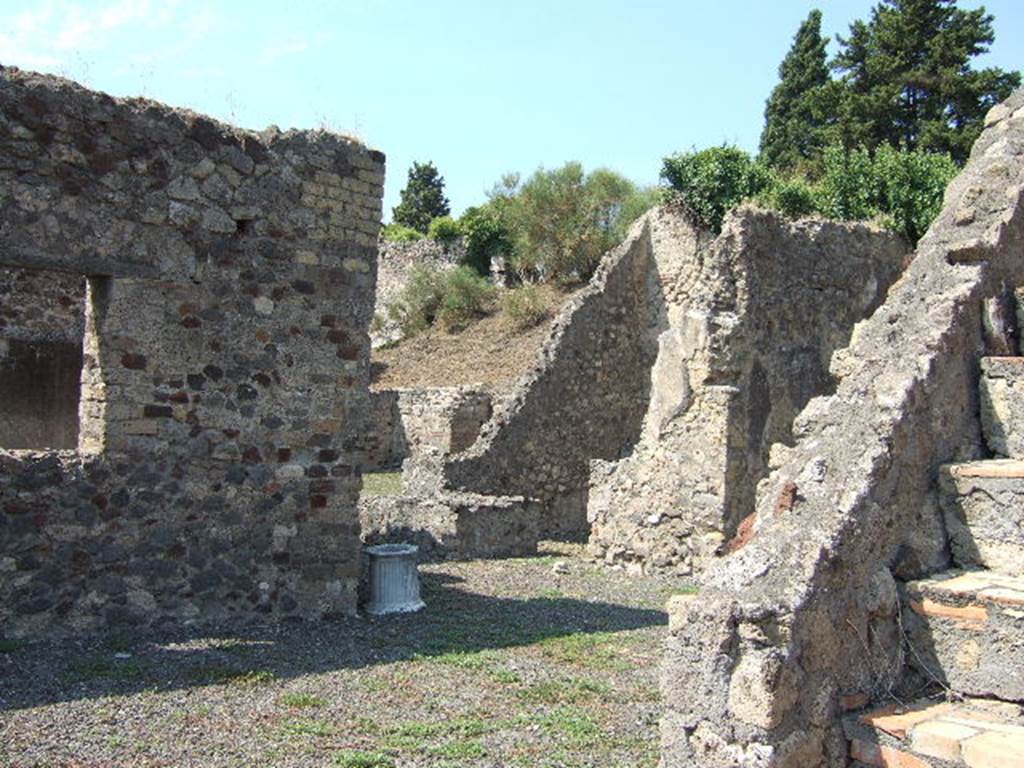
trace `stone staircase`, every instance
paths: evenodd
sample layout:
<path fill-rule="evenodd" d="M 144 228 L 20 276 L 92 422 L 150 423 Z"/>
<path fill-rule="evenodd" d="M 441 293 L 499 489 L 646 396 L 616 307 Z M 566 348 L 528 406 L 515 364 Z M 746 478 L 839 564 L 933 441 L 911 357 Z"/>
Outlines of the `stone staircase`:
<path fill-rule="evenodd" d="M 943 693 L 933 698 L 846 715 L 843 722 L 853 765 L 910 768 L 966 766 L 970 768 L 1007 768 L 1024 765 L 1024 622 L 1024 356 L 983 357 L 980 387 L 982 433 L 993 458 L 945 466 L 940 472 L 939 489 L 955 568 L 903 585 L 901 592 L 908 664 L 921 679 Z M 1024 329 L 1024 304 L 1017 310 Z"/>

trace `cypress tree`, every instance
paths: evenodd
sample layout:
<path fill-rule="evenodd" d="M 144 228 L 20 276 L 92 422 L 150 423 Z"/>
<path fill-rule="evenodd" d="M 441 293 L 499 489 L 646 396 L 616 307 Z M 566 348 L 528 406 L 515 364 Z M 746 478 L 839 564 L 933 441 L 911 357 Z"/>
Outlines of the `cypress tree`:
<path fill-rule="evenodd" d="M 785 171 L 805 167 L 819 156 L 824 144 L 823 130 L 825 119 L 823 112 L 824 89 L 830 81 L 826 52 L 826 41 L 821 36 L 821 11 L 813 10 L 799 28 L 794 38 L 792 46 L 779 67 L 779 83 L 774 89 L 765 107 L 765 123 L 760 142 L 760 152 L 763 160 L 771 167 Z"/>

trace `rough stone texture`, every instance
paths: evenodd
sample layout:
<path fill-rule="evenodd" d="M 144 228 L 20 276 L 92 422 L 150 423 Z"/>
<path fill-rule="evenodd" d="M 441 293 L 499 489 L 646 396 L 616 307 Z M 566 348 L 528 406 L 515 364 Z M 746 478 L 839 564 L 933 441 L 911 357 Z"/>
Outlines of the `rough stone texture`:
<path fill-rule="evenodd" d="M 692 551 L 713 552 L 752 508 L 755 484 L 764 474 L 771 443 L 791 440 L 791 419 L 812 395 L 829 389 L 828 361 L 832 351 L 846 342 L 853 324 L 872 310 L 901 271 L 907 250 L 899 238 L 871 227 L 823 222 L 788 223 L 771 213 L 744 207 L 733 215 L 720 238 L 698 232 L 680 212 L 660 208 L 639 221 L 621 247 L 607 255 L 591 285 L 561 313 L 534 371 L 520 381 L 507 406 L 484 429 L 482 440 L 467 454 L 447 464 L 448 487 L 487 493 L 530 495 L 544 503 L 544 533 L 557 536 L 590 535 L 592 553 L 610 563 L 623 562 L 642 568 L 689 568 Z"/>
<path fill-rule="evenodd" d="M 1024 576 L 1013 577 L 989 571 L 951 571 L 929 579 L 911 582 L 906 585 L 906 601 L 911 610 L 904 612 L 904 622 L 909 642 L 915 651 L 910 660 L 925 678 L 937 679 L 959 693 L 977 696 L 993 696 L 1006 700 L 1024 701 Z"/>
<path fill-rule="evenodd" d="M 910 579 L 945 568 L 949 558 L 934 481 L 940 465 L 977 458 L 981 448 L 977 387 L 979 358 L 984 355 L 982 301 L 1000 293 L 1003 285 L 1024 284 L 1024 91 L 1016 92 L 975 145 L 967 167 L 948 188 L 942 212 L 920 243 L 915 259 L 878 310 L 855 328 L 848 351 L 834 358 L 841 380 L 834 395 L 813 399 L 794 422 L 795 447 L 779 453 L 777 468 L 759 488 L 753 539 L 707 573 L 700 599 L 673 605 L 662 686 L 665 711 L 662 723 L 663 766 L 769 766 L 846 766 L 849 752 L 838 716 L 842 702 L 880 695 L 902 679 L 904 660 L 893 578 Z M 733 686 L 752 688 L 771 717 L 766 721 L 733 707 Z"/>
<path fill-rule="evenodd" d="M 88 277 L 79 443 L 77 452 L 0 452 L 0 623 L 8 636 L 254 612 L 310 616 L 353 609 L 360 570 L 355 439 L 368 410 L 368 326 L 372 310 L 384 156 L 333 134 L 301 132 L 245 132 L 145 100 L 117 100 L 58 79 L 0 67 L 0 263 L 18 268 L 59 270 Z"/>
<path fill-rule="evenodd" d="M 982 461 L 971 464 L 961 464 L 943 467 L 939 474 L 941 500 L 953 558 L 962 567 L 980 567 L 991 568 L 1007 574 L 1024 575 L 1024 461 Z"/>
<path fill-rule="evenodd" d="M 429 239 L 407 242 L 393 242 L 381 239 L 379 243 L 379 261 L 376 300 L 374 310 L 374 322 L 371 328 L 371 341 L 374 348 L 398 340 L 402 337 L 398 324 L 388 318 L 388 307 L 398 296 L 407 283 L 413 269 L 418 266 L 443 270 L 455 268 L 465 256 L 465 247 L 461 239 L 447 247 L 436 241 Z"/>
<path fill-rule="evenodd" d="M 56 272 L 0 268 L 0 404 L 0 446 L 7 448 L 73 448 L 77 445 L 78 415 L 84 322 L 85 279 L 81 276 Z"/>
<path fill-rule="evenodd" d="M 651 265 L 650 226 L 646 217 L 635 225 L 624 243 L 605 257 L 588 287 L 569 302 L 555 321 L 533 369 L 520 379 L 510 397 L 497 408 L 474 447 L 445 464 L 445 486 L 453 490 L 501 496 L 528 496 L 543 504 L 542 535 L 558 537 L 583 537 L 587 532 L 586 512 L 590 458 L 616 458 L 637 439 L 650 392 L 650 369 L 655 357 L 655 336 L 648 332 L 648 322 L 663 299 Z"/>
<path fill-rule="evenodd" d="M 673 568 L 688 573 L 695 557 L 711 555 L 752 511 L 756 484 L 766 474 L 770 449 L 774 443 L 792 444 L 792 420 L 812 396 L 828 392 L 833 384 L 828 368 L 831 354 L 848 342 L 854 323 L 872 313 L 903 269 L 907 248 L 899 238 L 873 227 L 814 220 L 788 222 L 772 213 L 743 207 L 729 216 L 719 237 L 709 242 L 695 233 L 682 218 L 656 214 L 651 219 L 653 269 L 664 296 L 646 331 L 656 337 L 657 357 L 650 372 L 652 393 L 638 443 L 620 461 L 592 462 L 588 516 L 591 525 L 590 548 L 595 556 L 642 570 Z"/>
<path fill-rule="evenodd" d="M 1024 357 L 987 357 L 982 360 L 981 399 L 981 414 L 983 431 L 988 448 L 999 456 L 1024 459 Z"/>
<path fill-rule="evenodd" d="M 387 496 L 365 497 L 360 501 L 362 534 L 366 544 L 409 542 L 418 545 L 426 556 L 467 559 L 524 556 L 536 553 L 539 536 L 540 505 L 520 497 L 495 497 L 467 494 L 439 492 L 426 496 Z"/>

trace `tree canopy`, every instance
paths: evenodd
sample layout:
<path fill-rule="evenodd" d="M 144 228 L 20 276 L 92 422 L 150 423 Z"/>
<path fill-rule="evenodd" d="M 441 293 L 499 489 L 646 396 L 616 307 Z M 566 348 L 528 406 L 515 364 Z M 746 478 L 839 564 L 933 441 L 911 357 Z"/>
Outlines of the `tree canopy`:
<path fill-rule="evenodd" d="M 422 163 L 414 162 L 408 173 L 407 186 L 402 190 L 399 203 L 393 210 L 393 222 L 425 234 L 434 218 L 450 215 L 449 202 L 444 194 L 444 181 L 432 162 Z"/>
<path fill-rule="evenodd" d="M 838 37 L 840 50 L 832 65 L 841 78 L 835 91 L 835 136 L 847 147 L 862 146 L 873 149 L 883 144 L 949 154 L 960 164 L 966 161 L 970 148 L 982 130 L 985 113 L 1020 84 L 1020 74 L 995 68 L 973 69 L 970 60 L 987 51 L 994 39 L 993 18 L 983 7 L 973 10 L 958 9 L 954 0 L 884 0 L 873 8 L 869 21 L 854 21 L 847 37 Z"/>

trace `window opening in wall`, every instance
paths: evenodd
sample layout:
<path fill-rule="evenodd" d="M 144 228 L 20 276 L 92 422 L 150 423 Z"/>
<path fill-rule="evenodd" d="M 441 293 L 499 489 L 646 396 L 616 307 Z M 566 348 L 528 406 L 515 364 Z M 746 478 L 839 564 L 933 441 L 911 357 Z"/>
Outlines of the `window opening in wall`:
<path fill-rule="evenodd" d="M 84 317 L 85 281 L 84 276 L 53 271 L 0 268 L 0 447 L 11 449 L 75 449 L 78 441 Z"/>

